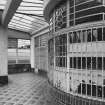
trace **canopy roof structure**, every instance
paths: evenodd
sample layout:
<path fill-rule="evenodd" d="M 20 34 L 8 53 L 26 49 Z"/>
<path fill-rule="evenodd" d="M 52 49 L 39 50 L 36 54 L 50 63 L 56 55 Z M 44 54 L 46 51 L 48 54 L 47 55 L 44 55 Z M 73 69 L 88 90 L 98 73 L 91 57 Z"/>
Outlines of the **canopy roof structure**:
<path fill-rule="evenodd" d="M 16 10 L 13 14 L 13 15 L 10 20 L 8 24 L 7 23 L 8 27 L 8 28 L 12 29 L 17 30 L 31 34 L 31 33 L 36 32 L 41 29 L 45 26 L 47 26 L 48 25 L 46 21 L 44 20 L 43 13 L 43 0 L 20 0 L 19 6 L 18 6 Z M 7 3 L 11 1 L 9 0 L 0 0 L 0 10 L 2 11 L 6 11 L 6 5 L 7 7 L 9 3 Z M 14 0 L 15 2 L 17 1 L 15 0 Z M 14 3 L 13 5 L 15 6 Z M 13 2 L 12 0 L 11 2 Z"/>

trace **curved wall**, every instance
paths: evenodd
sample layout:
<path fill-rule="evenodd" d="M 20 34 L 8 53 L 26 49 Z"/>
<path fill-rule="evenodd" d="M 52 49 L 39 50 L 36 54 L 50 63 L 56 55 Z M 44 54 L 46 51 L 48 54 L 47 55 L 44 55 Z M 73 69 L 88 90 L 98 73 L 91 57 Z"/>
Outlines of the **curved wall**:
<path fill-rule="evenodd" d="M 50 18 L 50 14 L 51 12 L 54 8 L 61 0 L 44 0 L 44 16 L 47 21 L 49 21 Z"/>
<path fill-rule="evenodd" d="M 98 105 L 104 105 L 105 103 L 105 47 L 104 49 L 105 41 L 105 13 L 104 0 L 64 0 L 66 1 L 62 0 L 56 1 L 50 0 L 46 3 L 44 13 L 45 14 L 45 18 L 49 23 L 49 30 L 50 28 L 49 35 L 50 37 L 48 43 L 48 66 L 49 72 L 48 74 L 49 82 L 54 89 L 53 90 L 55 91 L 59 90 L 57 94 L 57 91 L 54 96 L 59 100 L 58 104 L 60 104 L 60 102 L 64 104 L 71 105 L 96 105 L 96 101 Z M 70 97 L 70 101 L 68 101 L 68 96 Z"/>

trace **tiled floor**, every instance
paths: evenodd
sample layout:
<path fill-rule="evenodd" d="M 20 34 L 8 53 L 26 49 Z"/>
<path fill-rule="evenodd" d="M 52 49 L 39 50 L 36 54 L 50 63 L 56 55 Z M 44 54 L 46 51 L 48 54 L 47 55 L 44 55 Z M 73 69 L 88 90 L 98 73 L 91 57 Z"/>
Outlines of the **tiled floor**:
<path fill-rule="evenodd" d="M 21 74 L 9 75 L 9 84 L 5 86 L 1 87 L 0 88 L 0 105 L 55 105 L 51 102 L 52 100 L 48 92 L 47 82 L 45 78 L 31 73 L 25 73 Z"/>

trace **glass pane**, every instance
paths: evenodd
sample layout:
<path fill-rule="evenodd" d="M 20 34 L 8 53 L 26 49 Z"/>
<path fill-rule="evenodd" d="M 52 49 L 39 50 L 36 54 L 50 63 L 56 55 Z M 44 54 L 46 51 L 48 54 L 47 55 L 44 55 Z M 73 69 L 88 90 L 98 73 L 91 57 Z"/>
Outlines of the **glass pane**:
<path fill-rule="evenodd" d="M 101 41 L 102 41 L 102 28 L 98 28 L 97 32 L 98 30 L 98 37 L 97 35 L 98 39 L 96 40 Z"/>
<path fill-rule="evenodd" d="M 97 39 L 97 29 L 92 29 L 92 41 L 96 41 Z"/>
<path fill-rule="evenodd" d="M 86 69 L 86 58 L 84 57 L 82 57 L 82 69 Z"/>
<path fill-rule="evenodd" d="M 91 42 L 92 37 L 91 36 L 91 30 L 89 30 L 91 29 L 87 30 L 87 42 Z"/>

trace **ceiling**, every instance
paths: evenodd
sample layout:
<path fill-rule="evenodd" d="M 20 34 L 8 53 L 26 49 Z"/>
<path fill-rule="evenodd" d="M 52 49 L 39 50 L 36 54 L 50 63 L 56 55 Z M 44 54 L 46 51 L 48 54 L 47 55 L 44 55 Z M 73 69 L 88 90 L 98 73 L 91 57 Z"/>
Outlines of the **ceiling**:
<path fill-rule="evenodd" d="M 21 31 L 24 32 L 26 32 L 30 34 L 34 32 L 36 32 L 44 27 L 48 25 L 43 16 L 43 0 L 22 0 L 22 3 L 21 1 L 20 5 L 14 14 L 8 25 L 8 28 Z M 0 0 L 0 10 L 4 10 L 7 2 L 7 0 Z"/>

